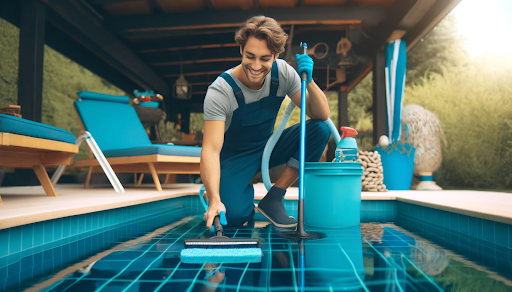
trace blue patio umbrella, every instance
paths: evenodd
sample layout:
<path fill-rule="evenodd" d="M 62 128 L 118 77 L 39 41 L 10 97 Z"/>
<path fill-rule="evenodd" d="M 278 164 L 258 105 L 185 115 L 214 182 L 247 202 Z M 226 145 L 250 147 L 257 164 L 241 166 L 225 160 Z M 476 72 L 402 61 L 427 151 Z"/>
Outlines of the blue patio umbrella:
<path fill-rule="evenodd" d="M 386 85 L 387 118 L 388 126 L 388 135 L 391 144 L 395 143 L 399 140 L 401 131 L 401 115 L 403 104 L 403 98 L 406 76 L 406 66 L 407 60 L 406 45 L 404 41 L 400 40 L 395 40 L 387 45 L 385 53 L 386 63 L 385 71 Z"/>

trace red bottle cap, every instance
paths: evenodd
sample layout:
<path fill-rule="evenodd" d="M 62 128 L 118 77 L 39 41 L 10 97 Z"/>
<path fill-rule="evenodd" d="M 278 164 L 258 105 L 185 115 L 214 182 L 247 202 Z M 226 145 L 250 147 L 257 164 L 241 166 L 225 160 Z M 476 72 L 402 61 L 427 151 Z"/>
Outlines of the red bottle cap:
<path fill-rule="evenodd" d="M 355 129 L 348 127 L 342 127 L 339 129 L 343 132 L 342 133 L 341 139 L 344 139 L 346 137 L 352 137 L 358 134 L 358 133 Z"/>

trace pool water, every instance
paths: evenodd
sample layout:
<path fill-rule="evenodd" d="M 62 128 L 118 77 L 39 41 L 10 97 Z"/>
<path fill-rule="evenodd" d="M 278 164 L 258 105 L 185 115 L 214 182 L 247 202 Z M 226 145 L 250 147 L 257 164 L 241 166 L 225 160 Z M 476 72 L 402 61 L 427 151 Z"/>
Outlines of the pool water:
<path fill-rule="evenodd" d="M 362 223 L 357 227 L 333 230 L 307 229 L 311 231 L 321 231 L 328 235 L 326 239 L 301 242 L 294 242 L 277 236 L 280 230 L 267 222 L 252 222 L 242 228 L 225 228 L 226 235 L 235 238 L 259 238 L 264 256 L 260 263 L 223 264 L 219 263 L 185 264 L 180 261 L 180 253 L 183 248 L 183 240 L 208 236 L 202 216 L 184 218 L 146 234 L 120 241 L 114 240 L 107 250 L 85 257 L 82 261 L 70 264 L 58 271 L 26 283 L 18 290 L 39 291 L 512 291 L 512 258 L 509 252 L 503 261 L 502 251 L 474 260 L 462 251 L 453 248 L 450 242 L 427 230 L 414 230 L 414 223 L 405 228 L 389 223 Z M 137 228 L 136 222 L 127 228 Z"/>

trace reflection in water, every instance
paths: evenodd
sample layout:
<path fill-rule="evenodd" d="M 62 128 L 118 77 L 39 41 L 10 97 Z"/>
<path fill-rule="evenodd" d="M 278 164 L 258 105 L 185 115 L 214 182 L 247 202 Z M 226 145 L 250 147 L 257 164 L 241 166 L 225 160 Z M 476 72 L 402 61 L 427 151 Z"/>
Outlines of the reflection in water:
<path fill-rule="evenodd" d="M 229 237 L 240 238 L 257 238 L 261 240 L 261 247 L 264 254 L 261 263 L 240 263 L 236 264 L 218 263 L 186 264 L 180 261 L 179 254 L 183 247 L 181 234 L 189 228 L 190 237 L 201 237 L 204 227 L 198 223 L 197 227 L 185 227 L 175 233 L 165 233 L 159 238 L 150 238 L 147 242 L 131 244 L 123 250 L 113 252 L 63 278 L 51 291 L 93 291 L 99 288 L 111 291 L 152 291 L 156 289 L 163 291 L 254 291 L 264 291 L 274 287 L 281 291 L 307 291 L 311 289 L 320 291 L 383 291 L 387 292 L 412 291 L 443 291 L 447 286 L 439 287 L 445 279 L 435 279 L 453 270 L 451 258 L 453 254 L 399 228 L 391 224 L 362 224 L 356 227 L 331 230 L 314 230 L 327 233 L 329 237 L 319 240 L 293 242 L 276 235 L 278 231 L 271 225 L 258 225 L 237 229 L 226 229 L 226 233 Z M 459 280 L 451 275 L 449 280 Z"/>

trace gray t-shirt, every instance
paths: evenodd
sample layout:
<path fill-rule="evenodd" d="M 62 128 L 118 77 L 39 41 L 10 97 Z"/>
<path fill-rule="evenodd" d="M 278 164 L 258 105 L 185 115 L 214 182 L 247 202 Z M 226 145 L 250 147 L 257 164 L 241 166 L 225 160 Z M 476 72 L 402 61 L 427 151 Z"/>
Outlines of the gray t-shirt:
<path fill-rule="evenodd" d="M 209 87 L 206 94 L 204 104 L 204 120 L 225 121 L 225 131 L 227 131 L 231 123 L 233 112 L 238 108 L 238 104 L 234 95 L 233 90 L 224 78 L 218 77 Z M 300 90 L 301 86 L 300 77 L 294 68 L 281 59 L 276 59 L 279 73 L 279 87 L 277 93 L 278 96 L 292 96 Z M 241 83 L 234 75 L 231 68 L 225 72 L 231 75 L 236 84 L 242 89 L 246 104 L 252 103 L 258 101 L 263 98 L 269 96 L 270 92 L 271 77 L 271 73 L 267 74 L 262 88 L 258 90 L 251 90 Z"/>

